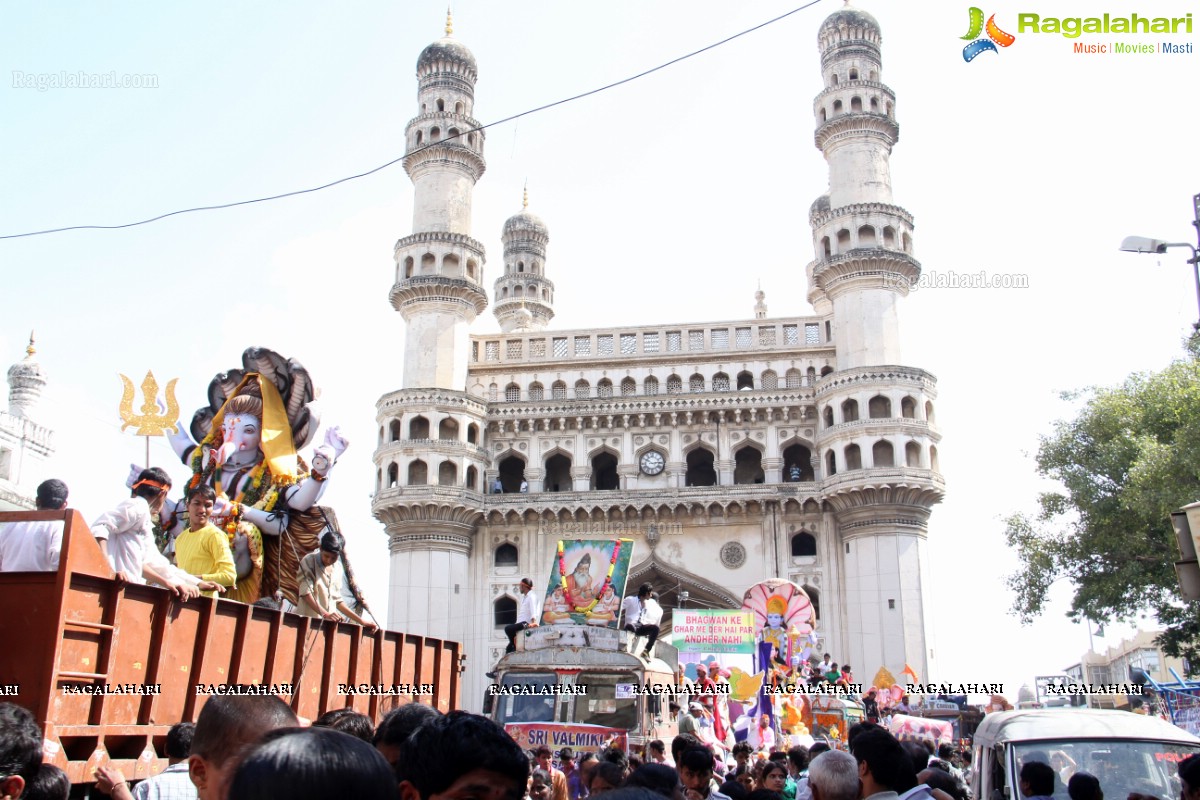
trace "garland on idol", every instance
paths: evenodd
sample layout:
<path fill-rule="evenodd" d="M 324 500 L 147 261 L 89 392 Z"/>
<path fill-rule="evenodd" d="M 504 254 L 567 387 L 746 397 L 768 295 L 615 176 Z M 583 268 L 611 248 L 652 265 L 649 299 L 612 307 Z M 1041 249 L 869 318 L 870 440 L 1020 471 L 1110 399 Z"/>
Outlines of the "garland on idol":
<path fill-rule="evenodd" d="M 559 540 L 557 548 L 557 553 L 560 584 L 563 590 L 565 598 L 569 608 L 578 613 L 590 613 L 598 603 L 600 598 L 611 584 L 616 562 L 618 558 L 622 543 L 619 539 L 614 542 L 614 547 L 605 581 L 593 600 L 587 606 L 576 606 L 568 588 L 563 542 Z"/>

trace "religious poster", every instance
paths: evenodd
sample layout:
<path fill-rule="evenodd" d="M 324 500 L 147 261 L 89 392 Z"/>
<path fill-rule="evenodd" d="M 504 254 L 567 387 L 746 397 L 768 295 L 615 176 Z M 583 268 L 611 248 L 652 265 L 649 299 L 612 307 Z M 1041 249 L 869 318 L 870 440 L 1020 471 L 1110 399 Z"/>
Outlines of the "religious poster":
<path fill-rule="evenodd" d="M 750 654 L 754 652 L 757 631 L 752 612 L 740 610 L 676 609 L 673 615 L 673 643 L 682 652 L 725 653 L 739 653 Z"/>
<path fill-rule="evenodd" d="M 616 629 L 633 549 L 633 539 L 618 538 L 609 540 L 585 540 L 559 541 L 544 602 L 541 625 L 574 624 Z"/>
<path fill-rule="evenodd" d="M 537 722 L 528 723 L 506 723 L 504 729 L 524 750 L 531 750 L 545 744 L 556 752 L 565 747 L 570 747 L 576 751 L 597 751 L 610 744 L 622 750 L 626 749 L 628 730 L 598 725 Z"/>

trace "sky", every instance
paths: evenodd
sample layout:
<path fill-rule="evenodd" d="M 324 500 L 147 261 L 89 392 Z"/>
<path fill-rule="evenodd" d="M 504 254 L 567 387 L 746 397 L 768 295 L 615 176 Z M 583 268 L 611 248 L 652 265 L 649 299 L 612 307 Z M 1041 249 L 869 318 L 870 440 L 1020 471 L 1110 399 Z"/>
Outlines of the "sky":
<path fill-rule="evenodd" d="M 1200 191 L 1192 109 L 1199 54 L 1075 54 L 1072 43 L 1198 43 L 1195 34 L 1063 36 L 1017 30 L 1017 13 L 1062 17 L 1130 13 L 1128 4 L 1042 0 L 985 7 L 1015 43 L 965 62 L 967 4 L 861 2 L 883 28 L 883 81 L 896 92 L 900 139 L 890 158 L 895 201 L 915 215 L 914 250 L 929 281 L 899 304 L 904 362 L 936 374 L 946 496 L 930 522 L 929 634 L 942 681 L 1003 682 L 1011 700 L 1021 684 L 1073 664 L 1088 647 L 1088 628 L 1065 620 L 1071 587 L 1057 583 L 1046 614 L 1026 628 L 1012 616 L 1004 579 L 1018 564 L 1003 540 L 1003 516 L 1035 508 L 1037 439 L 1078 408 L 1059 393 L 1118 382 L 1131 372 L 1162 368 L 1177 356 L 1199 311 L 1185 250 L 1140 257 L 1116 249 L 1125 234 L 1194 242 L 1192 195 Z M 133 222 L 184 208 L 232 202 L 316 186 L 375 168 L 402 155 L 405 124 L 417 113 L 415 63 L 420 50 L 443 35 L 445 4 L 426 0 L 337 6 L 300 0 L 290 4 L 5 4 L 0 55 L 12 76 L 0 80 L 0 234 Z M 0 239 L 0 364 L 20 359 L 32 328 L 49 384 L 39 413 L 57 432 L 57 457 L 48 470 L 70 484 L 73 504 L 90 519 L 121 499 L 129 463 L 144 459 L 144 441 L 119 429 L 120 374 L 175 379 L 185 421 L 200 404 L 212 375 L 237 366 L 244 348 L 261 344 L 304 363 L 320 388 L 324 421 L 341 426 L 353 443 L 335 470 L 325 500 L 336 508 L 368 596 L 381 616 L 386 608 L 386 536 L 370 515 L 376 398 L 401 385 L 404 323 L 388 302 L 394 241 L 411 232 L 412 186 L 399 163 L 365 178 L 295 198 L 185 215 L 138 227 Z M 555 329 L 750 318 L 760 282 L 772 316 L 810 315 L 804 269 L 813 256 L 807 209 L 827 189 L 828 169 L 813 142 L 813 99 L 821 89 L 816 29 L 842 0 L 823 0 L 742 37 L 619 87 L 487 129 L 485 174 L 474 191 L 473 236 L 487 246 L 486 287 L 500 274 L 502 222 L 521 208 L 522 186 L 551 232 L 546 274 L 556 284 Z M 458 1 L 453 36 L 473 50 L 480 68 L 474 116 L 486 124 L 629 77 L 795 10 L 800 1 L 614 0 L 602 3 Z M 980 273 L 1026 288 L 937 288 L 935 275 Z M 146 88 L 51 88 L 77 74 L 108 76 Z M 1148 0 L 1139 15 L 1183 17 L 1195 6 L 1180 0 Z M 181 482 L 187 474 L 160 439 L 150 455 Z M 499 330 L 489 307 L 471 328 L 474 334 Z M 1116 644 L 1122 627 L 1111 622 L 1097 645 Z"/>

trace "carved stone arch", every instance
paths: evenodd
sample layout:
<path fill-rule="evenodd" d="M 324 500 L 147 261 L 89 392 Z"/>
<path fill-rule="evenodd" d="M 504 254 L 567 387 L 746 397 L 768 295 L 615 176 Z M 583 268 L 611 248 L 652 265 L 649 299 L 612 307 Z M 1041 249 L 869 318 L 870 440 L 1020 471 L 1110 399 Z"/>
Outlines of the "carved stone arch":
<path fill-rule="evenodd" d="M 648 439 L 646 443 L 638 447 L 633 451 L 633 455 L 635 463 L 639 461 L 643 454 L 651 450 L 656 450 L 667 457 L 667 447 L 658 443 L 652 439 Z"/>
<path fill-rule="evenodd" d="M 794 445 L 800 445 L 805 447 L 815 453 L 817 450 L 815 443 L 813 441 L 802 436 L 798 432 L 790 435 L 780 441 L 779 446 L 780 452 Z"/>
<path fill-rule="evenodd" d="M 804 502 L 802 510 L 803 513 L 809 513 L 818 514 L 822 512 L 822 507 L 818 502 L 810 498 Z"/>
<path fill-rule="evenodd" d="M 736 456 L 737 452 L 747 446 L 757 449 L 761 454 L 765 455 L 767 451 L 766 444 L 753 438 L 748 437 L 733 444 L 730 451 Z"/>
<path fill-rule="evenodd" d="M 607 453 L 615 457 L 620 464 L 621 453 L 606 441 L 603 442 L 586 453 L 586 460 L 589 464 L 596 456 Z"/>
<path fill-rule="evenodd" d="M 681 450 L 682 454 L 686 456 L 687 454 L 696 449 L 701 447 L 710 451 L 713 455 L 714 459 L 716 458 L 716 452 L 714 448 L 699 438 L 695 440 L 684 444 Z"/>
<path fill-rule="evenodd" d="M 493 458 L 493 463 L 498 463 L 510 457 L 515 457 L 528 464 L 528 456 L 524 453 L 510 446 Z"/>

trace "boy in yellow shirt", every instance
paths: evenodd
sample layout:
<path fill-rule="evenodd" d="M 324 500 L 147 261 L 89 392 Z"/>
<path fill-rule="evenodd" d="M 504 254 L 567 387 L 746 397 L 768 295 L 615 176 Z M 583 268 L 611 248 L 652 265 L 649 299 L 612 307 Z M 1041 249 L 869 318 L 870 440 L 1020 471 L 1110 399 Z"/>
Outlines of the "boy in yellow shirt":
<path fill-rule="evenodd" d="M 214 597 L 236 584 L 236 570 L 227 535 L 209 522 L 215 501 L 215 490 L 210 486 L 202 484 L 194 489 L 187 501 L 188 528 L 176 538 L 176 564 L 182 570 L 200 579 L 202 592 L 205 596 Z"/>

